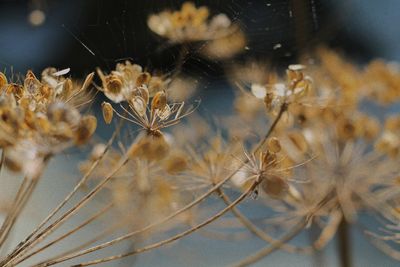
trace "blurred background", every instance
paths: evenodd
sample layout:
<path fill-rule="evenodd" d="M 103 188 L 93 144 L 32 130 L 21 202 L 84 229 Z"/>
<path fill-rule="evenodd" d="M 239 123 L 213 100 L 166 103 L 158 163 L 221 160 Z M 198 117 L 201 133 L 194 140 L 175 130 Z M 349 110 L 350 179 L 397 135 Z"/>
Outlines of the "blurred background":
<path fill-rule="evenodd" d="M 110 69 L 119 61 L 128 58 L 150 68 L 164 69 L 173 67 L 178 48 L 162 46 L 162 42 L 147 29 L 146 20 L 149 14 L 165 9 L 178 7 L 184 1 L 168 0 L 130 1 L 126 0 L 91 0 L 79 1 L 57 0 L 35 0 L 25 1 L 1 0 L 0 5 L 0 69 L 19 73 L 31 69 L 37 72 L 48 66 L 60 68 L 70 67 L 73 75 L 83 75 L 91 71 L 97 66 Z M 225 13 L 241 23 L 249 40 L 247 52 L 241 57 L 259 57 L 282 62 L 295 62 L 299 52 L 322 43 L 338 48 L 356 60 L 365 61 L 371 58 L 382 57 L 391 60 L 400 59 L 399 38 L 399 29 L 396 24 L 400 2 L 396 0 L 386 0 L 384 4 L 371 0 L 263 0 L 249 1 L 227 0 L 204 0 L 195 2 L 209 6 L 212 11 Z M 218 76 L 222 74 L 219 64 L 201 59 L 193 59 L 187 63 L 186 69 L 197 70 L 210 76 Z"/>
<path fill-rule="evenodd" d="M 174 70 L 180 47 L 166 46 L 147 28 L 146 21 L 149 14 L 168 8 L 178 8 L 183 1 L 163 0 L 132 1 L 126 0 L 88 0 L 82 1 L 60 0 L 35 0 L 25 1 L 1 0 L 0 5 L 0 70 L 9 76 L 26 72 L 30 68 L 38 75 L 46 67 L 53 66 L 59 69 L 71 68 L 71 75 L 76 78 L 83 77 L 98 67 L 108 70 L 112 70 L 117 62 L 129 59 L 150 69 L 166 72 Z M 237 60 L 251 58 L 264 59 L 283 66 L 296 62 L 298 55 L 320 44 L 324 44 L 341 51 L 351 59 L 361 64 L 377 57 L 400 62 L 400 30 L 398 26 L 400 6 L 400 0 L 377 1 L 373 0 L 255 0 L 251 1 L 233 0 L 202 0 L 195 3 L 209 6 L 212 11 L 225 13 L 241 24 L 249 40 L 246 51 Z M 263 246 L 262 242 L 251 240 L 236 242 L 212 242 L 197 234 L 174 245 L 139 257 L 134 263 L 139 266 L 201 266 L 223 266 Z M 211 112 L 229 112 L 232 98 L 231 90 L 223 80 L 223 65 L 219 62 L 192 57 L 184 64 L 185 71 L 203 80 L 203 106 Z M 399 266 L 396 262 L 377 251 L 362 237 L 361 231 L 353 230 L 355 257 L 353 266 Z M 309 257 L 276 252 L 257 266 L 310 266 L 319 264 Z M 39 195 L 36 200 L 51 209 L 51 203 L 66 193 L 74 181 L 67 181 L 67 188 L 48 178 L 41 189 L 53 193 L 45 197 Z M 324 266 L 337 266 L 335 250 L 332 244 L 328 247 Z M 133 266 L 132 259 L 117 263 L 111 263 L 103 266 Z M 227 111 L 221 111 L 219 99 L 223 99 Z M 70 167 L 59 161 L 59 165 L 67 173 Z M 44 215 L 32 214 L 39 218 Z M 48 176 L 55 175 L 50 170 Z M 3 186 L 0 191 L 8 190 Z"/>

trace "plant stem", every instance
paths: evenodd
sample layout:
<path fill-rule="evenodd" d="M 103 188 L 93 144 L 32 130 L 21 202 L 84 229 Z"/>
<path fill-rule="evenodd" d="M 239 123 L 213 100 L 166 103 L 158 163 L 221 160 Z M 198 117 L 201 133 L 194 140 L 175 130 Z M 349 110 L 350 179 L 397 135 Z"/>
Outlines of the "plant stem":
<path fill-rule="evenodd" d="M 166 217 L 143 228 L 113 239 L 109 241 L 78 252 L 69 254 L 64 256 L 64 257 L 40 263 L 40 264 L 36 266 L 47 266 L 61 262 L 84 255 L 113 245 L 127 239 L 139 234 L 143 233 L 172 219 L 201 202 L 217 190 L 226 182 L 233 177 L 233 176 L 241 167 L 249 161 L 247 159 L 245 162 L 229 175 L 225 178 L 219 182 L 205 193 L 184 207 L 178 210 L 172 214 Z M 288 105 L 287 103 L 283 103 L 278 114 L 261 142 L 258 145 L 253 152 L 254 153 L 261 149 L 265 143 L 267 139 L 272 133 L 276 126 L 280 120 L 283 114 L 287 109 Z"/>
<path fill-rule="evenodd" d="M 243 260 L 233 265 L 235 267 L 241 267 L 248 266 L 259 261 L 260 260 L 269 255 L 281 247 L 281 246 L 295 237 L 303 230 L 306 225 L 307 220 L 303 219 L 301 219 L 303 220 L 299 223 L 291 230 L 281 238 L 275 242 L 273 243 L 268 247 L 262 249 L 257 252 L 256 253 L 249 256 Z"/>
<path fill-rule="evenodd" d="M 340 264 L 341 267 L 351 267 L 351 244 L 349 236 L 349 225 L 344 218 L 339 225 L 338 232 L 338 241 L 337 246 L 338 244 L 338 249 Z"/>

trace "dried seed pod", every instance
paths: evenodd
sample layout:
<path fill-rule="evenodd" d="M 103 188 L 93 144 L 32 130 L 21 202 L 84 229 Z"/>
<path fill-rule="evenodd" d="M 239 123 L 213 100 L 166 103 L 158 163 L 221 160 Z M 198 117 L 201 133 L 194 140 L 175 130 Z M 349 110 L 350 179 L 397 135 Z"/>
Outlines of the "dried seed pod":
<path fill-rule="evenodd" d="M 66 123 L 61 121 L 62 122 L 58 122 L 54 125 L 53 126 L 52 132 L 52 136 L 62 141 L 66 141 L 70 140 L 74 137 L 74 133 L 70 125 Z"/>
<path fill-rule="evenodd" d="M 146 107 L 149 101 L 149 91 L 147 87 L 143 86 L 142 86 L 138 88 L 139 93 L 143 100 L 146 105 Z"/>
<path fill-rule="evenodd" d="M 88 141 L 95 131 L 97 126 L 97 118 L 91 115 L 87 115 L 82 118 L 77 128 L 74 133 L 75 134 L 74 136 L 75 144 L 80 145 L 84 144 Z"/>
<path fill-rule="evenodd" d="M 48 133 L 50 132 L 51 128 L 50 122 L 44 114 L 39 113 L 38 115 L 37 113 L 36 120 L 37 128 L 42 132 L 47 134 Z"/>
<path fill-rule="evenodd" d="M 28 70 L 24 82 L 24 87 L 27 92 L 31 94 L 34 94 L 38 92 L 41 85 L 40 81 L 39 81 L 31 70 Z"/>
<path fill-rule="evenodd" d="M 267 140 L 267 149 L 273 153 L 277 153 L 281 151 L 281 146 L 279 141 L 276 137 L 272 137 Z"/>
<path fill-rule="evenodd" d="M 269 168 L 275 167 L 276 166 L 278 161 L 277 160 L 277 155 L 274 153 L 270 153 L 272 152 L 268 151 L 264 153 L 262 153 L 262 166 L 263 170 L 265 170 Z"/>
<path fill-rule="evenodd" d="M 145 102 L 142 97 L 138 96 L 134 96 L 129 102 L 132 107 L 140 116 L 144 116 L 146 114 L 146 110 L 147 106 L 145 103 Z"/>
<path fill-rule="evenodd" d="M 8 82 L 6 77 L 1 71 L 0 74 L 0 92 L 2 91 L 3 87 L 4 87 L 6 86 Z"/>
<path fill-rule="evenodd" d="M 65 122 L 70 125 L 73 126 L 79 124 L 81 117 L 80 113 L 77 110 L 62 102 L 55 102 L 50 105 L 47 110 L 47 116 L 51 122 L 55 123 L 60 122 Z"/>
<path fill-rule="evenodd" d="M 276 175 L 267 175 L 263 180 L 260 185 L 263 191 L 269 196 L 273 198 L 278 198 L 282 197 L 284 193 L 288 190 L 288 185 L 286 181 L 282 178 Z"/>
<path fill-rule="evenodd" d="M 170 174 L 175 174 L 183 171 L 187 169 L 188 163 L 185 155 L 176 153 L 177 154 L 169 155 L 168 157 L 165 161 L 164 163 L 164 167 L 166 171 Z"/>
<path fill-rule="evenodd" d="M 343 119 L 339 119 L 336 126 L 338 136 L 343 140 L 353 139 L 353 138 L 357 137 L 358 133 L 357 125 L 351 120 L 347 118 L 341 118 Z"/>
<path fill-rule="evenodd" d="M 117 75 L 113 74 L 111 75 L 106 77 L 106 86 L 105 90 L 113 94 L 117 94 L 121 92 L 122 86 L 122 80 Z"/>
<path fill-rule="evenodd" d="M 393 131 L 397 131 L 400 130 L 400 116 L 390 116 L 385 120 L 385 124 L 384 126 L 385 130 Z"/>
<path fill-rule="evenodd" d="M 289 66 L 286 72 L 287 73 L 287 77 L 290 83 L 295 82 L 293 83 L 303 80 L 304 76 L 302 72 L 303 69 L 305 69 L 305 66 L 297 64 L 295 65 L 289 65 Z"/>
<path fill-rule="evenodd" d="M 149 82 L 151 78 L 151 76 L 148 72 L 144 72 L 142 73 L 137 77 L 136 82 L 136 86 L 147 85 Z"/>
<path fill-rule="evenodd" d="M 111 104 L 107 102 L 104 102 L 101 104 L 102 108 L 102 112 L 104 120 L 106 124 L 110 124 L 112 120 L 113 116 L 113 109 Z"/>
<path fill-rule="evenodd" d="M 53 88 L 49 87 L 51 86 L 45 85 L 41 85 L 39 89 L 39 91 L 43 98 L 49 100 L 53 94 Z"/>
<path fill-rule="evenodd" d="M 11 94 L 15 95 L 14 96 L 17 100 L 23 97 L 24 93 L 24 87 L 20 85 L 13 83 L 9 84 L 8 84 L 6 88 L 6 93 Z"/>
<path fill-rule="evenodd" d="M 60 93 L 63 98 L 66 99 L 70 96 L 73 90 L 73 84 L 71 79 L 66 79 L 63 84 L 62 91 L 61 93 Z"/>
<path fill-rule="evenodd" d="M 363 130 L 363 137 L 367 139 L 368 140 L 372 140 L 377 137 L 380 131 L 381 126 L 378 120 L 374 118 L 370 117 L 366 117 L 364 118 L 359 120 L 358 124 L 359 126 L 357 127 Z"/>
<path fill-rule="evenodd" d="M 165 105 L 165 107 L 161 110 L 162 109 L 157 109 L 156 112 L 157 116 L 159 117 L 161 121 L 168 119 L 168 118 L 171 114 L 171 109 L 169 105 Z"/>
<path fill-rule="evenodd" d="M 5 165 L 10 171 L 15 172 L 20 172 L 22 169 L 22 162 L 18 162 L 16 159 L 10 158 L 6 156 L 4 159 L 4 163 Z"/>
<path fill-rule="evenodd" d="M 307 151 L 308 147 L 307 141 L 306 140 L 303 134 L 299 132 L 292 132 L 288 134 L 288 137 L 293 144 L 297 148 L 299 152 L 304 153 Z"/>
<path fill-rule="evenodd" d="M 151 105 L 151 109 L 154 110 L 158 109 L 161 110 L 166 106 L 167 102 L 166 96 L 166 92 L 163 90 L 164 91 L 157 92 L 153 98 Z"/>
<path fill-rule="evenodd" d="M 156 136 L 152 135 L 150 136 L 146 136 L 142 137 L 139 141 L 131 145 L 129 149 L 128 154 L 130 158 L 141 158 L 146 159 L 150 161 L 157 161 L 163 159 L 167 154 L 169 150 L 169 145 L 165 140 L 163 136 Z"/>
<path fill-rule="evenodd" d="M 297 96 L 301 96 L 306 95 L 309 91 L 311 86 L 311 82 L 309 80 L 305 79 L 304 79 L 297 82 L 296 83 L 293 87 L 293 93 Z"/>

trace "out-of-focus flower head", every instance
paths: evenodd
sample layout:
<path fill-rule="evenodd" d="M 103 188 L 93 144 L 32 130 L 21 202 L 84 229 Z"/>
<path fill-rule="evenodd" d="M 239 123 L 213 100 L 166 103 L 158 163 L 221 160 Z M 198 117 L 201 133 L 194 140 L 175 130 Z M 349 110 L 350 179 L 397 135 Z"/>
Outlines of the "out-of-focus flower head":
<path fill-rule="evenodd" d="M 8 82 L 4 74 L 0 73 L 0 145 L 5 154 L 5 164 L 14 171 L 22 171 L 33 178 L 35 173 L 41 170 L 41 165 L 45 159 L 73 145 L 81 145 L 87 142 L 96 129 L 97 122 L 95 117 L 81 114 L 79 109 L 92 100 L 87 91 L 94 74 L 89 74 L 83 84 L 79 86 L 70 79 L 63 77 L 70 69 L 59 71 L 53 68 L 48 68 L 43 71 L 41 80 L 38 80 L 32 72 L 28 71 L 22 84 Z"/>

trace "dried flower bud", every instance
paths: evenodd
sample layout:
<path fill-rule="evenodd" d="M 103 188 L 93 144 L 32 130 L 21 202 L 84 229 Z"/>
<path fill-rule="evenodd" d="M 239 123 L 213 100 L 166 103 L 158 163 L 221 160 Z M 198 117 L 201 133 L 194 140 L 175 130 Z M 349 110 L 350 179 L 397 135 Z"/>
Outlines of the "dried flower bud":
<path fill-rule="evenodd" d="M 281 146 L 279 141 L 276 137 L 272 137 L 267 140 L 267 149 L 273 153 L 277 153 L 281 151 Z"/>
<path fill-rule="evenodd" d="M 103 102 L 101 106 L 102 106 L 102 110 L 103 118 L 106 124 L 110 124 L 112 120 L 113 116 L 113 109 L 111 104 L 107 102 Z"/>

